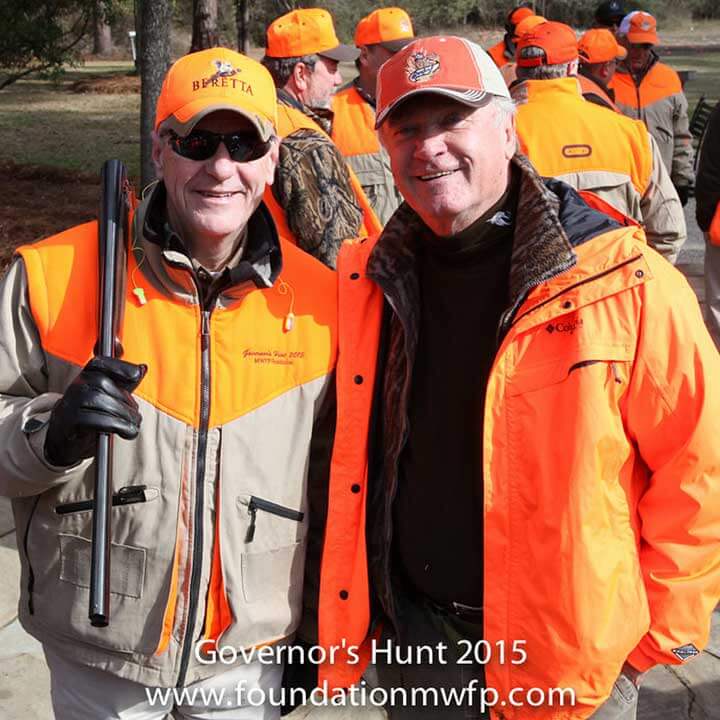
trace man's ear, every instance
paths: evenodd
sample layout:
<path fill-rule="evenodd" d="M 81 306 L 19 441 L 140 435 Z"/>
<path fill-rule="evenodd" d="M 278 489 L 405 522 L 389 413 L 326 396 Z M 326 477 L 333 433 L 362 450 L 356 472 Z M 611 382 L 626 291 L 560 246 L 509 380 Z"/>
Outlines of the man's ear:
<path fill-rule="evenodd" d="M 153 131 L 151 136 L 152 142 L 152 159 L 155 169 L 156 178 L 163 179 L 163 169 L 162 152 L 164 141 L 160 136 L 157 131 Z"/>
<path fill-rule="evenodd" d="M 369 52 L 368 47 L 364 45 L 360 47 L 360 54 L 357 60 L 363 65 L 368 65 L 368 60 Z"/>
<path fill-rule="evenodd" d="M 293 67 L 292 76 L 292 81 L 294 82 L 295 88 L 299 91 L 303 91 L 307 89 L 308 85 L 308 76 L 310 71 L 308 67 L 305 63 L 299 62 Z"/>
<path fill-rule="evenodd" d="M 268 172 L 268 176 L 266 180 L 266 185 L 272 185 L 274 180 L 276 170 L 279 160 L 279 153 L 280 139 L 277 137 L 273 137 L 271 142 L 272 142 L 270 149 L 267 154 L 265 160 L 267 162 Z"/>

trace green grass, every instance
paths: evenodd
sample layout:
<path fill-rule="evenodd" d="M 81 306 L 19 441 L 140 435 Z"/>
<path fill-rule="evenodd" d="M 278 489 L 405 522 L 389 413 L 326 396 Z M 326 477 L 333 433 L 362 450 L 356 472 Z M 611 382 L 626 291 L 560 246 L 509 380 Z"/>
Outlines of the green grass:
<path fill-rule="evenodd" d="M 691 113 L 698 100 L 702 95 L 711 100 L 720 100 L 720 51 L 706 54 L 680 54 L 664 55 L 661 60 L 676 70 L 691 70 L 695 73 L 687 82 L 684 89 Z"/>

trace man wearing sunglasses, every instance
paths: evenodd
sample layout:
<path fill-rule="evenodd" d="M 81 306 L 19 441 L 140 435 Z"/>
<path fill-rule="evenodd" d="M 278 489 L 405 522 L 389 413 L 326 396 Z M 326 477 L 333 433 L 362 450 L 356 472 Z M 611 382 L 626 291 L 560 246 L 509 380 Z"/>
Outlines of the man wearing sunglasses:
<path fill-rule="evenodd" d="M 331 97 L 342 81 L 338 66 L 339 62 L 356 60 L 359 50 L 339 43 L 330 12 L 316 8 L 301 8 L 275 19 L 268 28 L 265 55 L 262 61 L 273 77 L 278 93 L 278 133 L 282 140 L 275 182 L 265 195 L 265 200 L 281 220 L 280 228 L 293 238 L 300 247 L 333 268 L 340 245 L 346 239 L 366 236 L 380 230 L 381 226 L 359 180 L 329 135 L 332 123 Z"/>
<path fill-rule="evenodd" d="M 88 223 L 22 249 L 0 286 L 0 493 L 13 499 L 23 570 L 20 618 L 25 629 L 42 642 L 51 673 L 53 712 L 59 720 L 194 718 L 279 718 L 282 648 L 298 628 L 310 515 L 306 493 L 327 466 L 326 442 L 330 379 L 335 362 L 336 309 L 333 272 L 280 236 L 262 197 L 277 165 L 276 94 L 272 78 L 259 63 L 222 47 L 184 56 L 169 69 L 158 102 L 152 154 L 160 181 L 148 192 L 132 217 L 122 335 L 123 359 L 93 357 L 97 312 L 97 223 Z M 87 621 L 95 441 L 99 430 L 115 434 L 109 626 L 95 628 Z M 261 661 L 254 649 L 268 645 L 279 652 Z"/>

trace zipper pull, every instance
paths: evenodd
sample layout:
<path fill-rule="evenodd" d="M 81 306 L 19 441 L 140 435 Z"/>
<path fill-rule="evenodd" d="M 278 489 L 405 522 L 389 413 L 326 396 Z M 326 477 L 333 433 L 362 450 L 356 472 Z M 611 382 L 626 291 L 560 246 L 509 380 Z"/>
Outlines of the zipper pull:
<path fill-rule="evenodd" d="M 617 368 L 615 362 L 610 361 L 610 366 L 616 383 L 621 384 L 622 380 L 620 376 Z"/>
<path fill-rule="evenodd" d="M 254 539 L 256 524 L 257 508 L 254 504 L 251 499 L 248 505 L 248 512 L 251 516 L 251 520 L 247 530 L 245 539 L 245 543 L 251 543 Z"/>
<path fill-rule="evenodd" d="M 115 496 L 117 500 L 112 504 L 123 505 L 139 502 L 145 502 L 146 500 L 145 490 L 147 489 L 147 485 L 138 485 L 134 486 L 127 486 L 120 488 Z"/>
<path fill-rule="evenodd" d="M 210 314 L 208 310 L 203 310 L 201 314 L 201 348 L 204 350 L 208 349 L 209 345 L 209 337 L 210 333 L 209 324 L 209 316 Z"/>

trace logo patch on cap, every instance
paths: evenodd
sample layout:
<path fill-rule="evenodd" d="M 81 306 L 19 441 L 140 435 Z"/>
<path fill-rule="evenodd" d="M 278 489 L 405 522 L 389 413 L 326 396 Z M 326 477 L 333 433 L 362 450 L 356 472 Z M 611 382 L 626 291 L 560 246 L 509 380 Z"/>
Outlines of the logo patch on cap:
<path fill-rule="evenodd" d="M 412 53 L 409 57 L 407 62 L 406 69 L 407 76 L 409 81 L 415 83 L 424 82 L 428 80 L 440 70 L 440 57 L 435 53 L 428 54 L 424 49 Z"/>
<path fill-rule="evenodd" d="M 680 647 L 672 649 L 672 653 L 677 657 L 683 662 L 699 654 L 699 650 L 692 644 L 687 644 Z"/>
<path fill-rule="evenodd" d="M 651 29 L 651 23 L 645 21 L 641 24 L 641 28 L 643 31 L 647 31 Z"/>
<path fill-rule="evenodd" d="M 229 87 L 239 90 L 253 96 L 253 90 L 251 85 L 240 79 L 232 79 L 236 75 L 240 74 L 242 70 L 233 66 L 231 62 L 216 59 L 212 63 L 215 69 L 214 73 L 200 80 L 192 80 L 192 90 L 195 91 L 209 87 Z"/>

